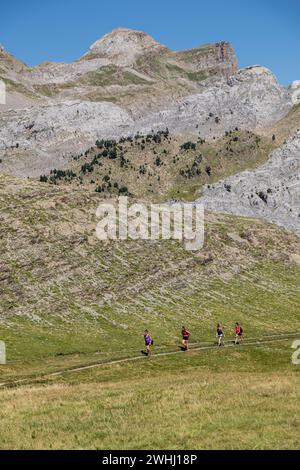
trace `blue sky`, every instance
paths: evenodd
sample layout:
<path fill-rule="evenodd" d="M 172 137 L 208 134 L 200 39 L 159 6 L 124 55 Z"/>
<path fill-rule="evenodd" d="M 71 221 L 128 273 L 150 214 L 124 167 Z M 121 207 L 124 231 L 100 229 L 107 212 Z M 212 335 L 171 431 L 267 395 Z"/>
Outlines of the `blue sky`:
<path fill-rule="evenodd" d="M 0 41 L 10 53 L 32 66 L 46 60 L 70 62 L 82 55 L 94 41 L 114 28 L 125 27 L 146 31 L 158 41 L 175 50 L 191 48 L 204 43 L 226 40 L 230 41 L 235 49 L 240 67 L 255 64 L 261 64 L 271 69 L 277 76 L 281 83 L 287 84 L 300 77 L 300 0 L 205 0 L 122 0 L 81 0 L 16 0 L 12 1 L 0 0 Z"/>

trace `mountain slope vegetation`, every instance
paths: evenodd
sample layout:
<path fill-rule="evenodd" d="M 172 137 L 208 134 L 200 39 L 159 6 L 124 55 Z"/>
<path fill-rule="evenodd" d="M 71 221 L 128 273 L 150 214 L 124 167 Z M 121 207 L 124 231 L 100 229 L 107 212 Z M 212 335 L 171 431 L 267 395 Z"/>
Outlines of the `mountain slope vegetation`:
<path fill-rule="evenodd" d="M 298 317 L 299 297 L 299 238 L 275 226 L 251 219 L 206 214 L 205 247 L 198 252 L 188 252 L 178 241 L 112 241 L 107 244 L 98 240 L 95 234 L 97 220 L 95 214 L 97 206 L 103 199 L 97 192 L 50 185 L 7 177 L 1 177 L 1 296 L 0 335 L 7 343 L 9 360 L 33 359 L 67 353 L 100 351 L 106 353 L 140 347 L 142 330 L 149 326 L 161 346 L 176 344 L 181 324 L 186 322 L 192 330 L 194 340 L 208 340 L 214 337 L 215 324 L 222 319 L 229 331 L 237 318 L 242 321 L 249 335 L 293 330 Z M 8 374 L 10 369 L 1 368 L 1 373 Z"/>

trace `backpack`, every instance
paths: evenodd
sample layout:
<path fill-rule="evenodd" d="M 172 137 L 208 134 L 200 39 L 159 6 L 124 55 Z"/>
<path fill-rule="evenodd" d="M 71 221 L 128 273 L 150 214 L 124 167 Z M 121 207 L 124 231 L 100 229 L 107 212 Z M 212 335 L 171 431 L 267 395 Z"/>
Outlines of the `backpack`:
<path fill-rule="evenodd" d="M 240 327 L 240 335 L 243 334 L 243 329 L 244 328 Z"/>

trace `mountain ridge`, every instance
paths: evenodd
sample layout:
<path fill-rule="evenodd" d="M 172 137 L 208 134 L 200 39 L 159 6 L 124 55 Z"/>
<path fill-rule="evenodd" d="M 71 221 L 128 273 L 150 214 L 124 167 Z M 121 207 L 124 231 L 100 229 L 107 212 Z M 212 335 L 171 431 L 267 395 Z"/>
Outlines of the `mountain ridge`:
<path fill-rule="evenodd" d="M 73 63 L 46 63 L 30 68 L 4 51 L 0 51 L 0 75 L 6 82 L 8 93 L 8 106 L 1 107 L 0 120 L 0 172 L 23 177 L 38 178 L 42 175 L 50 175 L 53 170 L 69 170 L 73 160 L 86 154 L 96 141 L 111 139 L 117 141 L 138 135 L 151 139 L 155 134 L 167 131 L 174 141 L 170 146 L 170 154 L 175 161 L 183 156 L 173 154 L 175 140 L 197 142 L 208 141 L 207 155 L 201 156 L 207 163 L 220 157 L 217 152 L 224 152 L 223 170 L 218 169 L 218 174 L 228 176 L 227 167 L 233 171 L 244 170 L 247 161 L 251 166 L 250 180 L 256 173 L 252 163 L 263 164 L 268 160 L 269 144 L 265 144 L 259 135 L 271 138 L 273 128 L 273 140 L 283 151 L 281 135 L 289 136 L 297 131 L 297 123 L 300 119 L 297 112 L 300 95 L 300 81 L 295 80 L 288 88 L 281 86 L 273 73 L 264 66 L 254 65 L 238 70 L 236 56 L 230 44 L 226 42 L 205 45 L 186 51 L 173 51 L 159 43 L 146 33 L 125 28 L 119 28 L 103 36 L 92 44 L 86 54 Z M 240 153 L 234 163 L 230 162 L 230 151 L 234 159 L 233 139 L 239 139 L 231 133 L 246 131 L 255 134 L 254 143 L 245 162 L 241 162 Z M 156 175 L 157 165 L 168 165 L 172 162 L 163 162 L 167 149 L 160 148 L 154 162 L 143 154 L 144 143 L 140 148 L 140 163 L 136 159 L 133 148 L 128 150 L 130 162 L 131 151 L 136 165 L 141 168 L 149 166 L 148 174 L 163 178 L 163 173 Z M 190 186 L 195 187 L 193 162 L 187 159 L 180 169 L 183 175 L 193 175 Z M 221 143 L 225 136 L 232 136 L 226 148 L 221 144 L 214 146 L 214 142 Z M 228 196 L 225 191 L 221 198 L 220 209 Z M 291 156 L 297 167 L 297 154 Z M 251 144 L 251 140 L 245 140 L 245 148 Z M 289 221 L 285 214 L 281 214 L 282 220 Z M 195 160 L 200 160 L 200 155 L 192 155 Z M 237 207 L 231 210 L 238 210 L 239 202 L 235 200 Z M 278 200 L 285 196 L 282 190 Z M 181 185 L 181 179 L 176 177 L 176 181 Z M 104 185 L 98 182 L 97 187 Z"/>

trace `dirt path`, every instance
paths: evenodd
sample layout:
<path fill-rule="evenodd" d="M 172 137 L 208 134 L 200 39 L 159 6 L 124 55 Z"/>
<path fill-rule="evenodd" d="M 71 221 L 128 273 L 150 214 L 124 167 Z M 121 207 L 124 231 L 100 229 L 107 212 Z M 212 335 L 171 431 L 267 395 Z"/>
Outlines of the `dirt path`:
<path fill-rule="evenodd" d="M 10 387 L 24 384 L 27 382 L 28 385 L 32 383 L 40 381 L 42 379 L 48 379 L 54 377 L 60 376 L 67 373 L 73 373 L 95 368 L 141 360 L 150 360 L 147 356 L 140 354 L 141 355 L 108 361 L 99 362 L 61 370 L 56 372 L 45 374 L 41 374 L 36 377 L 29 377 L 6 382 L 0 383 L 0 387 Z M 250 338 L 244 341 L 242 345 L 236 346 L 233 341 L 229 341 L 225 342 L 225 348 L 234 347 L 240 347 L 253 346 L 270 343 L 284 341 L 295 338 L 300 338 L 300 332 L 298 333 L 289 334 L 271 335 L 262 337 Z M 152 359 L 159 357 L 180 354 L 189 354 L 181 350 L 177 350 L 154 353 L 151 358 Z M 198 346 L 194 342 L 194 346 L 189 350 L 191 351 L 214 350 L 218 349 L 216 345 L 202 346 Z"/>

